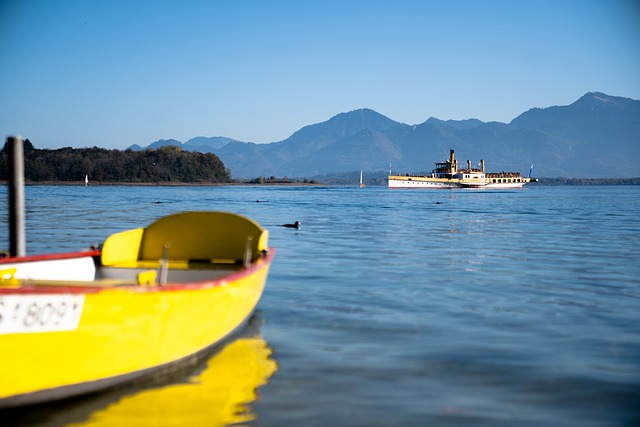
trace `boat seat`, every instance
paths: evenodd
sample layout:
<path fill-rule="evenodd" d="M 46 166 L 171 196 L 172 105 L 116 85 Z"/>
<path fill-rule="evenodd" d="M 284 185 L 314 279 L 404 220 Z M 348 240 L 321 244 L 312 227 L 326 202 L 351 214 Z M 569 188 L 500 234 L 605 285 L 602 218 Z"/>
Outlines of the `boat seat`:
<path fill-rule="evenodd" d="M 165 247 L 167 247 L 167 259 L 175 261 L 222 263 L 230 264 L 243 262 L 247 253 L 247 246 L 250 250 L 251 260 L 258 258 L 268 247 L 268 231 L 253 221 L 240 215 L 224 212 L 197 211 L 180 213 L 161 218 L 144 229 L 140 228 L 117 233 L 109 237 L 102 247 L 101 262 L 102 266 L 134 267 L 140 264 L 148 264 L 157 262 L 162 259 Z"/>
<path fill-rule="evenodd" d="M 111 266 L 135 263 L 138 259 L 141 241 L 144 230 L 143 228 L 139 228 L 121 232 L 114 234 L 107 238 L 103 245 L 100 259 L 102 266 Z"/>

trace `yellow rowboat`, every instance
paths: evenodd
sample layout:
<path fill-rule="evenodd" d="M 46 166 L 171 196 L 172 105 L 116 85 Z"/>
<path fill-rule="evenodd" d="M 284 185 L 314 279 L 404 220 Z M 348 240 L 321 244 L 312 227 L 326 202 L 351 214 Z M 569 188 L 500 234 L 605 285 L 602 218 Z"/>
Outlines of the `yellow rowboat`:
<path fill-rule="evenodd" d="M 230 336 L 247 322 L 260 299 L 275 250 L 268 248 L 268 232 L 250 219 L 234 214 L 222 212 L 185 212 L 161 218 L 147 227 L 117 233 L 107 238 L 101 249 L 68 254 L 18 257 L 0 260 L 0 407 L 16 406 L 69 397 L 98 390 L 132 380 L 199 354 Z"/>

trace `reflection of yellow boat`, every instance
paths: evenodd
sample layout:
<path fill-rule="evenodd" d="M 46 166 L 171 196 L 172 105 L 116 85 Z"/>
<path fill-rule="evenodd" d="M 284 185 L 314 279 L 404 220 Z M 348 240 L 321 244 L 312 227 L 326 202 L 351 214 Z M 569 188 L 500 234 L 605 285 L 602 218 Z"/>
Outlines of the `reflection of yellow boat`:
<path fill-rule="evenodd" d="M 194 355 L 223 340 L 244 324 L 254 310 L 262 293 L 274 251 L 267 247 L 268 232 L 253 221 L 238 215 L 220 212 L 186 212 L 159 219 L 146 228 L 117 233 L 106 240 L 101 250 L 61 255 L 32 256 L 0 260 L 0 406 L 14 406 L 77 395 L 131 380 Z"/>
<path fill-rule="evenodd" d="M 257 399 L 256 388 L 265 384 L 277 369 L 277 363 L 270 358 L 271 350 L 260 336 L 248 338 L 240 338 L 230 343 L 208 361 L 204 371 L 190 378 L 188 382 L 169 385 L 164 387 L 146 390 L 125 397 L 103 409 L 92 413 L 87 421 L 70 425 L 77 426 L 115 426 L 138 425 L 167 426 L 219 426 L 244 423 L 254 420 L 255 416 L 248 405 Z"/>

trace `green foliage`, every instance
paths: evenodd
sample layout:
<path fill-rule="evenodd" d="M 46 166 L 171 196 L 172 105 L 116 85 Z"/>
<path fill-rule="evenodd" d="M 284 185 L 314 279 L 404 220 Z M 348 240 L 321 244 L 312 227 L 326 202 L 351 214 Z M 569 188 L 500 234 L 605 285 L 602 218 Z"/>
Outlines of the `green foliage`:
<path fill-rule="evenodd" d="M 91 181 L 106 182 L 149 183 L 175 182 L 180 183 L 226 183 L 231 181 L 230 172 L 215 154 L 183 151 L 179 147 L 169 146 L 156 150 L 132 151 L 109 150 L 96 147 L 77 149 L 67 147 L 54 150 L 35 149 L 29 140 L 25 140 L 24 160 L 25 164 L 25 179 L 29 181 L 83 181 L 86 174 Z M 0 179 L 8 179 L 6 144 L 0 157 Z"/>
<path fill-rule="evenodd" d="M 259 184 L 266 184 L 270 185 L 275 184 L 297 184 L 301 183 L 308 184 L 318 184 L 318 182 L 314 180 L 304 179 L 289 179 L 286 175 L 281 179 L 274 176 L 266 177 L 261 176 L 251 180 L 234 180 L 238 183 Z"/>

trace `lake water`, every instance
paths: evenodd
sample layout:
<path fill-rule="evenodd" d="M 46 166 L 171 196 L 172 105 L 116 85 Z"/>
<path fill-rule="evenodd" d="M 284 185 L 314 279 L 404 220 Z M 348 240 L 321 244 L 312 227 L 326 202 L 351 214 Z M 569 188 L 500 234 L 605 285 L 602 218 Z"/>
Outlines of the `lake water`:
<path fill-rule="evenodd" d="M 640 422 L 640 187 L 532 187 L 513 191 L 419 190 L 392 190 L 382 187 L 189 187 L 27 186 L 27 253 L 78 250 L 100 242 L 113 232 L 145 225 L 161 216 L 185 210 L 227 210 L 249 216 L 270 230 L 270 245 L 278 250 L 253 327 L 254 361 L 272 364 L 249 389 L 260 388 L 232 408 L 241 418 L 223 418 L 219 397 L 232 394 L 224 389 L 196 389 L 180 401 L 194 404 L 188 415 L 143 403 L 151 394 L 174 391 L 183 383 L 196 383 L 193 371 L 164 384 L 142 390 L 133 388 L 25 413 L 10 413 L 13 422 L 39 425 L 221 425 L 232 422 L 264 426 L 633 426 Z M 220 353 L 195 371 L 242 369 L 248 365 L 241 356 L 231 366 L 215 359 L 226 355 Z M 0 208 L 0 248 L 8 248 L 7 209 Z M 301 230 L 282 228 L 280 224 L 301 220 Z M 1 206 L 6 206 L 6 190 L 0 189 Z"/>

